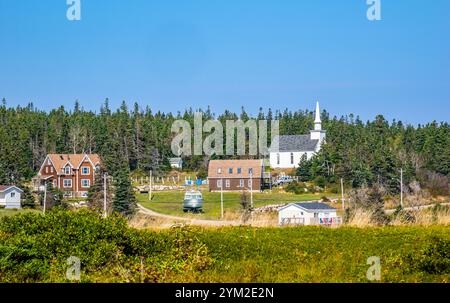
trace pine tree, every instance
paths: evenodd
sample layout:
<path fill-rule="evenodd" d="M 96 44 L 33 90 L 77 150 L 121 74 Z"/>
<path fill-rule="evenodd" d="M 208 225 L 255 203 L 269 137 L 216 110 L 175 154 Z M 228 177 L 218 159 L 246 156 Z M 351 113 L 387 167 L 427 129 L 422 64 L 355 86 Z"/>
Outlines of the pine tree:
<path fill-rule="evenodd" d="M 129 176 L 129 171 L 127 167 L 123 167 L 116 175 L 115 180 L 115 194 L 112 206 L 113 210 L 125 216 L 130 216 L 134 214 L 136 210 L 136 200 L 135 196 Z"/>
<path fill-rule="evenodd" d="M 32 193 L 29 187 L 27 186 L 21 185 L 17 186 L 23 190 L 23 193 L 21 197 L 22 202 L 21 200 L 22 207 L 26 208 L 30 208 L 34 209 L 36 207 L 36 203 L 35 198 Z"/>
<path fill-rule="evenodd" d="M 312 176 L 311 175 L 311 163 L 307 158 L 306 154 L 302 155 L 299 165 L 299 166 L 296 171 L 296 175 L 299 176 L 301 181 L 310 181 Z"/>

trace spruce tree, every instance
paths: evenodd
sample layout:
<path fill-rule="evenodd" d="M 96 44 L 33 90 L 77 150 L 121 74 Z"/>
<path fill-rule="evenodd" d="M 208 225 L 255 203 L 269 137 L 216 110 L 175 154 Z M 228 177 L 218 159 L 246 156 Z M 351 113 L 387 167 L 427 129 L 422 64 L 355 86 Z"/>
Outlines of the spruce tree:
<path fill-rule="evenodd" d="M 36 206 L 35 202 L 36 204 L 35 198 L 32 193 L 29 187 L 24 185 L 19 185 L 18 187 L 23 190 L 23 193 L 21 197 L 21 203 L 22 207 L 26 208 L 30 208 L 34 209 Z"/>
<path fill-rule="evenodd" d="M 311 179 L 311 162 L 307 160 L 307 157 L 305 153 L 304 155 L 302 155 L 299 165 L 299 166 L 296 171 L 296 175 L 299 176 L 301 181 L 310 181 Z"/>
<path fill-rule="evenodd" d="M 132 185 L 129 176 L 129 171 L 126 167 L 122 167 L 116 175 L 115 180 L 115 195 L 113 201 L 113 210 L 125 216 L 130 216 L 134 214 L 136 210 L 136 200 Z"/>

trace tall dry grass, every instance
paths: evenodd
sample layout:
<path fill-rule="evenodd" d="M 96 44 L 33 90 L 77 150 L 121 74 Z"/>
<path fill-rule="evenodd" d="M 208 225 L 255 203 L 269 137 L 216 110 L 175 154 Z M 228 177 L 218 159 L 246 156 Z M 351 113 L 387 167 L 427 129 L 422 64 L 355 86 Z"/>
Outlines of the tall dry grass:
<path fill-rule="evenodd" d="M 450 226 L 450 207 L 434 207 L 436 208 L 421 209 L 405 211 L 402 211 L 397 214 L 390 215 L 390 221 L 386 225 L 399 226 L 431 226 L 435 225 Z M 345 225 L 348 226 L 363 228 L 367 227 L 371 227 L 379 225 L 376 221 L 373 220 L 373 211 L 361 209 L 356 209 L 349 218 Z"/>

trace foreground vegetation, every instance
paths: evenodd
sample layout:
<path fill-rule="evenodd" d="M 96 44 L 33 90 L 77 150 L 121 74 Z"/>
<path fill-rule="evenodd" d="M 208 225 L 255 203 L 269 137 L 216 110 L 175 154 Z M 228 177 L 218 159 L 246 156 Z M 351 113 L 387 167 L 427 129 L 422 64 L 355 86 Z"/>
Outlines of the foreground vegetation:
<path fill-rule="evenodd" d="M 0 282 L 66 282 L 67 260 L 71 255 L 81 259 L 81 282 L 367 282 L 366 273 L 369 268 L 366 259 L 374 255 L 381 258 L 381 282 L 449 282 L 450 272 L 450 227 L 439 226 L 423 227 L 345 228 L 331 229 L 314 227 L 292 228 L 255 228 L 243 227 L 212 229 L 188 228 L 175 228 L 159 231 L 131 229 L 122 217 L 114 215 L 104 220 L 96 213 L 85 210 L 78 211 L 67 211 L 56 209 L 44 215 L 36 213 L 27 213 L 0 218 Z"/>

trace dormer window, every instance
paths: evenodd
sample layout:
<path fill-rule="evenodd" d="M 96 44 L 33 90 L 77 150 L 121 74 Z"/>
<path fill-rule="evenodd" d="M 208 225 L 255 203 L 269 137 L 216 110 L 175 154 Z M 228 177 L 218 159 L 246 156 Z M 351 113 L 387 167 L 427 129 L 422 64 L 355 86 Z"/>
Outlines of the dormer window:
<path fill-rule="evenodd" d="M 90 173 L 90 168 L 88 167 L 82 167 L 82 175 L 89 175 Z"/>
<path fill-rule="evenodd" d="M 66 166 L 64 169 L 64 173 L 67 175 L 71 174 L 71 170 L 70 166 Z"/>

